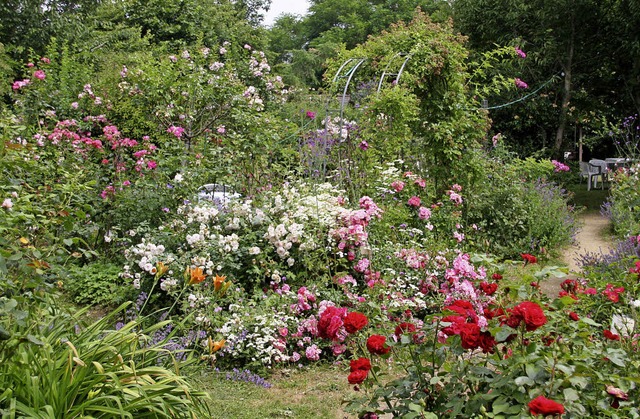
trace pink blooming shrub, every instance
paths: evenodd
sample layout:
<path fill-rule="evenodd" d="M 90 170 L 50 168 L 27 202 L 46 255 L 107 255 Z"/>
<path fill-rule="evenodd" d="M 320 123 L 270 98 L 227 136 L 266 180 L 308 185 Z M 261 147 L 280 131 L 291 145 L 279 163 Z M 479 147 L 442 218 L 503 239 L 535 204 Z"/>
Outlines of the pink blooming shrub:
<path fill-rule="evenodd" d="M 515 78 L 514 82 L 517 88 L 522 89 L 526 89 L 529 87 L 527 83 L 518 78 Z"/>

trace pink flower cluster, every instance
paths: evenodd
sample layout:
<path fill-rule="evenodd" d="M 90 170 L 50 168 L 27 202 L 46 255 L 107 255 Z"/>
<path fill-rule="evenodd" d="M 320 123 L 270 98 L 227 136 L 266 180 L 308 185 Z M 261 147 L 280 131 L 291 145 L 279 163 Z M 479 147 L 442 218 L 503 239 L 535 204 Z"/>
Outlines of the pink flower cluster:
<path fill-rule="evenodd" d="M 30 79 L 26 79 L 22 80 L 18 80 L 13 83 L 12 88 L 14 90 L 18 90 L 30 84 Z"/>
<path fill-rule="evenodd" d="M 521 58 L 523 58 L 523 59 L 527 57 L 527 54 L 522 50 L 518 47 L 516 45 L 515 50 L 516 54 Z"/>
<path fill-rule="evenodd" d="M 174 135 L 176 138 L 180 138 L 183 136 L 184 132 L 184 128 L 177 126 L 172 125 L 167 128 L 167 133 Z"/>
<path fill-rule="evenodd" d="M 569 172 L 570 170 L 569 166 L 568 166 L 561 162 L 554 160 L 552 160 L 552 162 L 554 166 L 554 172 Z"/>
<path fill-rule="evenodd" d="M 514 82 L 517 88 L 522 89 L 526 89 L 529 87 L 527 83 L 518 78 L 515 78 Z"/>

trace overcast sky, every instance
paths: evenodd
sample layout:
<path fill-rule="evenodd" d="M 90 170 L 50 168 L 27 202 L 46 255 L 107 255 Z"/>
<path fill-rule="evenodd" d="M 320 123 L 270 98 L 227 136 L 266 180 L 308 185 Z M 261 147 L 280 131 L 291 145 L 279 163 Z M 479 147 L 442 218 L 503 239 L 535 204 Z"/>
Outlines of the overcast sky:
<path fill-rule="evenodd" d="M 308 1 L 304 0 L 272 0 L 271 6 L 269 12 L 266 13 L 264 21 L 264 25 L 268 26 L 272 25 L 276 17 L 277 17 L 283 13 L 287 13 L 296 14 L 302 15 L 306 13 L 309 6 Z"/>

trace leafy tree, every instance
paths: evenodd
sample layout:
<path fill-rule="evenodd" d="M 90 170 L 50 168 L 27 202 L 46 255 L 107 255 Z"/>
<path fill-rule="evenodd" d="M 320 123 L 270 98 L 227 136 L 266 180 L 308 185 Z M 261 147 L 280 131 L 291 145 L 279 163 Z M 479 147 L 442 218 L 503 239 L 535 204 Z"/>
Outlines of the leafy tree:
<path fill-rule="evenodd" d="M 536 0 L 527 2 L 518 0 L 459 0 L 454 3 L 454 17 L 457 28 L 469 36 L 471 48 L 481 51 L 491 49 L 495 43 L 503 44 L 516 43 L 528 53 L 527 65 L 523 73 L 532 89 L 543 84 L 554 75 L 558 75 L 557 83 L 550 84 L 537 99 L 492 114 L 497 129 L 509 133 L 508 137 L 520 136 L 523 143 L 536 144 L 539 150 L 541 144 L 548 144 L 556 156 L 562 152 L 573 132 L 570 127 L 594 126 L 596 119 L 593 114 L 602 113 L 610 115 L 625 107 L 620 98 L 623 94 L 618 74 L 629 74 L 617 62 L 615 47 L 612 49 L 612 39 L 624 39 L 625 35 L 618 28 L 620 15 L 610 11 L 622 8 L 622 2 L 614 1 L 606 3 L 589 0 L 567 0 L 559 1 Z M 529 132 L 521 130 L 522 121 L 529 121 Z M 624 58 L 628 65 L 631 60 Z M 502 101 L 506 98 L 493 98 Z"/>

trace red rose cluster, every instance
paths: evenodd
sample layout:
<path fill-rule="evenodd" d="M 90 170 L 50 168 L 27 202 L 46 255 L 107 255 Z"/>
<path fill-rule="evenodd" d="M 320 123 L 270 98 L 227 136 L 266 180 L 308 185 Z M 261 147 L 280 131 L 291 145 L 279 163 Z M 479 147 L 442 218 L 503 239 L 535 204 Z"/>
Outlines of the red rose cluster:
<path fill-rule="evenodd" d="M 368 323 L 368 319 L 364 314 L 357 312 L 351 312 L 347 313 L 347 309 L 330 306 L 323 311 L 318 321 L 318 336 L 322 338 L 334 340 L 344 340 L 346 333 L 352 334 L 364 328 Z"/>
<path fill-rule="evenodd" d="M 625 291 L 624 287 L 614 287 L 612 284 L 608 283 L 605 289 L 602 293 L 604 295 L 611 301 L 615 303 L 619 303 L 619 295 Z"/>
<path fill-rule="evenodd" d="M 521 256 L 525 263 L 525 265 L 529 264 L 533 264 L 537 263 L 537 258 L 534 256 L 530 254 L 526 253 L 522 253 Z"/>
<path fill-rule="evenodd" d="M 449 336 L 454 335 L 459 335 L 461 339 L 461 346 L 465 349 L 474 349 L 481 348 L 484 353 L 493 353 L 496 342 L 490 332 L 481 330 L 477 323 L 478 316 L 470 302 L 462 300 L 457 300 L 444 309 L 451 311 L 457 314 L 443 317 L 442 322 L 452 323 L 441 331 Z"/>
<path fill-rule="evenodd" d="M 546 417 L 548 415 L 560 415 L 564 414 L 564 409 L 563 405 L 547 398 L 543 396 L 539 396 L 528 403 L 528 407 L 529 405 L 530 414 L 535 416 L 542 415 Z"/>
<path fill-rule="evenodd" d="M 347 309 L 332 306 L 328 306 L 322 313 L 318 321 L 318 336 L 322 338 L 334 340 L 340 340 L 339 334 L 344 324 L 343 321 L 347 314 Z"/>
<path fill-rule="evenodd" d="M 361 357 L 357 359 L 350 362 L 350 373 L 348 377 L 348 382 L 351 384 L 359 384 L 363 382 L 367 377 L 368 373 L 371 369 L 371 364 L 369 359 Z"/>
<path fill-rule="evenodd" d="M 510 314 L 505 323 L 512 328 L 517 328 L 523 321 L 527 331 L 533 331 L 547 323 L 547 319 L 542 309 L 538 304 L 529 301 L 525 301 L 508 310 Z"/>

